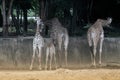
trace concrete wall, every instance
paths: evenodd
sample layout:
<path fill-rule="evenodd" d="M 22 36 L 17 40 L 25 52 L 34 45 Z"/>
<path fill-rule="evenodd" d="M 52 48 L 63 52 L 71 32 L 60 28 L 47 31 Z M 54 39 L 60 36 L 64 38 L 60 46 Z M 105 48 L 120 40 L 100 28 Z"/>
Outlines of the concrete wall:
<path fill-rule="evenodd" d="M 32 41 L 33 37 L 19 37 L 17 38 L 0 38 L 0 68 L 15 69 L 13 68 L 25 69 L 29 68 L 31 60 L 32 54 Z M 68 52 L 68 64 L 69 68 L 77 68 L 90 65 L 91 63 L 90 55 L 89 50 L 88 44 L 86 39 L 78 37 L 74 38 L 70 38 L 70 40 Z M 111 63 L 115 63 L 119 64 L 120 62 L 120 38 L 106 38 L 104 41 L 103 45 L 102 62 L 105 64 Z M 45 52 L 43 52 L 42 55 L 42 67 L 44 67 L 45 59 Z M 37 56 L 35 60 L 34 68 L 37 68 L 38 66 Z M 62 64 L 64 67 L 64 55 L 62 52 Z M 57 62 L 58 64 L 58 60 L 57 58 Z M 58 55 L 57 56 L 58 58 Z"/>

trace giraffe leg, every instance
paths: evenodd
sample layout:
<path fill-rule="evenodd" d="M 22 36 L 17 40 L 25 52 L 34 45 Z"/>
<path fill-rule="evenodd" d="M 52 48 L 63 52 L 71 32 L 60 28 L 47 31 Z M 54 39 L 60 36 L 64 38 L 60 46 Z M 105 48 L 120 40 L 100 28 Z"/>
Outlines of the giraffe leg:
<path fill-rule="evenodd" d="M 64 44 L 65 52 L 65 62 L 67 68 L 67 57 L 68 53 L 67 52 L 69 40 L 68 32 L 65 36 Z"/>
<path fill-rule="evenodd" d="M 65 65 L 67 68 L 68 63 L 67 65 L 67 58 L 68 52 L 67 54 L 68 45 L 68 41 L 65 41 L 64 43 L 65 55 Z"/>
<path fill-rule="evenodd" d="M 42 50 L 41 52 L 41 47 L 39 47 L 38 60 L 39 58 L 38 62 L 39 60 L 39 70 L 41 70 L 41 54 Z"/>
<path fill-rule="evenodd" d="M 92 67 L 94 63 L 93 64 L 94 61 L 93 57 L 94 59 L 93 51 L 94 53 L 93 46 L 93 40 L 91 36 L 91 34 L 87 34 L 88 43 L 90 48 L 91 60 Z"/>
<path fill-rule="evenodd" d="M 62 67 L 61 56 L 61 50 L 59 50 L 58 54 L 59 52 L 59 67 Z"/>
<path fill-rule="evenodd" d="M 33 52 L 32 59 L 30 67 L 30 70 L 32 70 L 34 60 L 35 56 L 35 53 L 36 49 L 34 47 Z"/>
<path fill-rule="evenodd" d="M 67 68 L 67 49 L 65 49 L 65 65 Z"/>
<path fill-rule="evenodd" d="M 49 53 L 49 48 L 47 46 L 46 53 L 46 61 L 45 70 L 47 70 L 47 66 Z"/>
<path fill-rule="evenodd" d="M 57 70 L 56 58 L 55 54 L 56 55 L 54 52 L 54 59 L 55 67 Z"/>
<path fill-rule="evenodd" d="M 102 48 L 104 38 L 102 36 L 100 40 L 100 44 L 99 55 L 99 65 L 101 65 L 101 60 Z"/>
<path fill-rule="evenodd" d="M 61 51 L 62 53 L 61 49 L 62 51 L 61 47 L 62 43 L 62 39 L 60 38 L 59 37 L 58 43 L 59 49 L 59 53 L 58 51 L 59 55 L 59 63 L 61 68 L 61 63 L 62 65 L 61 60 Z"/>
<path fill-rule="evenodd" d="M 53 56 L 52 49 L 50 49 L 50 71 L 51 69 L 52 60 Z"/>
<path fill-rule="evenodd" d="M 57 69 L 56 58 L 55 46 L 53 44 L 52 51 L 54 60 L 55 68 L 56 69 Z"/>
<path fill-rule="evenodd" d="M 93 67 L 94 65 L 94 58 L 96 54 L 96 52 L 94 56 L 94 51 L 95 51 L 93 46 L 90 46 L 90 50 L 91 58 L 91 63 Z"/>
<path fill-rule="evenodd" d="M 93 46 L 90 46 L 90 52 L 93 53 Z"/>
<path fill-rule="evenodd" d="M 96 66 L 96 46 L 94 44 L 93 51 L 93 66 L 97 67 Z"/>
<path fill-rule="evenodd" d="M 91 63 L 93 66 L 93 53 L 94 52 L 90 51 L 91 57 Z"/>

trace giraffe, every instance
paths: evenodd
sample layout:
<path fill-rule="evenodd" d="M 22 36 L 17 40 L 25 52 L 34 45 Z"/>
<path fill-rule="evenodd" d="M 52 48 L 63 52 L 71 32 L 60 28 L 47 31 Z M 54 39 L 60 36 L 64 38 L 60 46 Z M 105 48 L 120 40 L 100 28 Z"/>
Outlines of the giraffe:
<path fill-rule="evenodd" d="M 46 50 L 46 61 L 45 70 L 47 70 L 48 57 L 49 58 L 50 56 L 50 71 L 51 69 L 52 59 L 54 58 L 55 67 L 57 70 L 56 60 L 56 56 L 55 47 L 53 43 L 53 40 L 52 39 L 48 39 L 50 40 L 45 42 Z"/>
<path fill-rule="evenodd" d="M 50 35 L 50 36 L 53 40 L 54 44 L 57 45 L 58 49 L 59 59 L 60 65 L 61 67 L 61 55 L 62 47 L 62 43 L 64 45 L 64 49 L 65 59 L 65 66 L 67 66 L 67 55 L 68 53 L 67 52 L 69 40 L 69 37 L 67 29 L 63 27 L 59 20 L 57 19 L 59 18 L 54 17 L 56 18 L 54 18 L 50 20 L 45 21 L 45 24 L 49 26 L 51 26 Z"/>
<path fill-rule="evenodd" d="M 40 32 L 43 30 L 39 28 L 40 24 L 42 28 L 43 24 L 44 23 L 42 23 L 40 18 L 37 18 L 37 27 L 34 39 L 33 40 L 33 53 L 30 67 L 30 70 L 32 70 L 34 60 L 36 52 L 39 60 L 39 70 L 41 70 L 41 57 L 42 47 L 44 47 L 44 39 L 41 35 Z"/>
<path fill-rule="evenodd" d="M 99 65 L 101 65 L 101 58 L 102 48 L 104 37 L 104 32 L 103 27 L 105 26 L 109 27 L 110 23 L 111 25 L 112 19 L 113 18 L 109 18 L 106 20 L 101 19 L 97 19 L 97 21 L 88 29 L 87 36 L 88 42 L 90 49 L 91 57 L 92 65 L 96 67 L 96 59 L 95 61 L 96 57 L 96 50 L 99 42 L 100 47 L 99 45 Z"/>

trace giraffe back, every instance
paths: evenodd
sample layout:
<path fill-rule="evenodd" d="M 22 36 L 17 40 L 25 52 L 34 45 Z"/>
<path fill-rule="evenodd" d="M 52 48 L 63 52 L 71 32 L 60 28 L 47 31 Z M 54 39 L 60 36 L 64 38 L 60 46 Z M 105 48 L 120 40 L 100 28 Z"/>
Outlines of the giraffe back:
<path fill-rule="evenodd" d="M 97 21 L 88 29 L 87 36 L 90 47 L 92 45 L 92 41 L 93 41 L 97 44 L 100 38 L 103 37 L 104 37 L 104 32 L 103 27 L 105 26 L 109 26 L 109 25 L 112 21 L 112 19 L 110 18 L 106 20 L 101 19 L 97 19 Z"/>
<path fill-rule="evenodd" d="M 62 36 L 68 35 L 67 29 L 63 27 L 59 20 L 57 19 L 59 18 L 53 18 L 52 21 L 52 26 L 50 34 L 50 38 L 51 36 L 54 40 L 55 39 L 59 36 L 64 37 Z"/>

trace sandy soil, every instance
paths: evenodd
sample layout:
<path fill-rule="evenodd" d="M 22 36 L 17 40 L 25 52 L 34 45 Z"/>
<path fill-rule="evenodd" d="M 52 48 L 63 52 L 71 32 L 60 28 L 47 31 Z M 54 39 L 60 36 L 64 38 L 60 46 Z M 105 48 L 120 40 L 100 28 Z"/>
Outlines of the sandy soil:
<path fill-rule="evenodd" d="M 0 73 L 0 80 L 120 80 L 120 69 L 86 69 L 76 70 L 60 69 L 56 69 L 58 70 L 46 71 L 23 71 L 17 70 L 19 71 L 15 70 L 17 71 L 13 70 L 14 71 L 8 70 L 9 71 L 5 70 L 1 70 Z"/>

